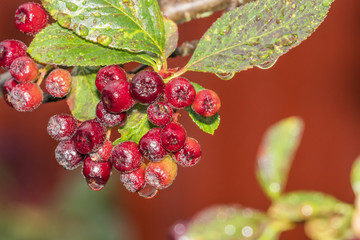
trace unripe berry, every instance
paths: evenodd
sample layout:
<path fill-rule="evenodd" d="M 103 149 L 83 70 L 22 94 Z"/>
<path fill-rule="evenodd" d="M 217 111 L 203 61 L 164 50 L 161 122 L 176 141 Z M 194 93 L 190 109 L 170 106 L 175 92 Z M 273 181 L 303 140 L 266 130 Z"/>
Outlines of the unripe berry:
<path fill-rule="evenodd" d="M 49 94 L 55 97 L 60 98 L 65 96 L 69 93 L 71 86 L 71 75 L 68 70 L 60 69 L 55 69 L 48 75 L 45 81 L 45 87 Z"/>
<path fill-rule="evenodd" d="M 41 89 L 37 84 L 31 83 L 26 83 L 24 84 L 19 84 L 14 87 L 10 94 L 10 101 L 13 107 L 18 111 L 23 112 L 27 111 L 31 111 L 35 109 L 42 103 L 43 97 L 43 93 Z"/>
<path fill-rule="evenodd" d="M 166 158 L 159 162 L 152 162 L 148 163 L 148 164 L 145 171 L 145 179 L 146 183 L 160 190 L 169 187 L 175 179 L 175 178 L 177 174 L 177 165 L 174 161 L 170 156 L 167 156 Z"/>
<path fill-rule="evenodd" d="M 146 164 L 143 163 L 138 169 L 132 172 L 128 173 L 124 173 L 120 174 L 120 179 L 126 189 L 131 192 L 137 192 L 141 190 L 145 185 L 145 172 Z"/>
<path fill-rule="evenodd" d="M 211 90 L 206 89 L 199 91 L 196 95 L 194 102 L 192 104 L 192 109 L 197 113 L 201 115 L 206 117 L 210 117 L 214 115 L 219 111 L 221 104 L 219 96 L 213 91 Z"/>
<path fill-rule="evenodd" d="M 23 42 L 16 40 L 5 40 L 0 43 L 0 67 L 1 67 L 5 69 L 10 69 L 10 67 L 13 61 L 19 57 L 26 56 L 27 56 L 27 47 Z"/>
<path fill-rule="evenodd" d="M 115 113 L 111 113 L 107 111 L 102 101 L 100 101 L 97 106 L 96 109 L 96 118 L 99 123 L 106 127 L 113 127 L 118 125 L 121 126 L 125 124 L 127 119 L 127 115 L 126 112 Z"/>
<path fill-rule="evenodd" d="M 15 86 L 19 84 L 14 78 L 11 78 L 5 82 L 3 86 L 2 93 L 3 93 L 3 97 L 5 101 L 8 105 L 12 107 L 12 105 L 10 101 L 10 94 L 12 90 Z"/>
<path fill-rule="evenodd" d="M 158 100 L 163 94 L 165 86 L 163 80 L 160 75 L 155 72 L 149 71 L 143 71 L 138 73 L 133 77 L 133 78 L 130 85 L 130 92 L 133 98 L 144 104 L 150 104 Z"/>
<path fill-rule="evenodd" d="M 161 136 L 161 142 L 163 146 L 167 151 L 174 152 L 179 151 L 184 145 L 186 138 L 186 132 L 182 125 L 176 122 L 173 122 L 168 124 L 162 129 Z"/>
<path fill-rule="evenodd" d="M 15 24 L 18 29 L 24 33 L 31 35 L 33 35 L 39 32 L 47 25 L 48 21 L 48 16 L 44 8 L 40 4 L 32 2 L 28 2 L 30 3 L 26 3 L 19 6 L 15 13 Z"/>
<path fill-rule="evenodd" d="M 95 82 L 95 84 L 99 92 L 102 92 L 103 89 L 109 82 L 114 81 L 120 80 L 127 81 L 126 71 L 117 65 L 111 65 L 102 68 L 98 71 L 97 76 Z"/>
<path fill-rule="evenodd" d="M 115 113 L 119 113 L 127 110 L 131 108 L 133 105 L 135 101 L 134 100 L 131 96 L 129 90 L 129 84 L 127 81 L 119 80 L 117 81 L 113 81 L 108 83 L 104 88 L 102 92 L 102 100 L 104 104 L 106 109 L 110 112 Z"/>
<path fill-rule="evenodd" d="M 108 161 L 104 162 L 100 162 L 92 161 L 89 155 L 84 160 L 84 162 L 82 172 L 86 180 L 88 185 L 92 190 L 97 191 L 98 191 L 104 188 L 110 176 L 112 167 L 110 162 Z"/>
<path fill-rule="evenodd" d="M 165 98 L 166 100 L 172 107 L 177 108 L 184 108 L 191 105 L 194 100 L 196 93 L 195 89 L 193 86 L 186 78 L 178 77 L 179 78 L 174 78 L 169 82 L 166 84 L 165 91 Z"/>
<path fill-rule="evenodd" d="M 118 171 L 123 172 L 125 173 L 134 171 L 140 167 L 144 160 L 138 148 L 138 147 L 137 143 L 130 141 L 125 141 L 115 146 L 112 151 L 111 156 L 111 161 L 113 165 Z"/>
<path fill-rule="evenodd" d="M 160 127 L 164 126 L 170 122 L 173 114 L 173 112 L 170 106 L 166 103 L 161 102 L 157 102 L 150 105 L 147 109 L 148 118 L 150 122 L 157 126 L 161 126 Z"/>
<path fill-rule="evenodd" d="M 20 83 L 25 83 L 32 82 L 36 80 L 38 75 L 38 68 L 36 63 L 30 58 L 26 56 L 25 56 L 15 59 L 12 63 L 10 69 L 10 74 Z"/>
<path fill-rule="evenodd" d="M 168 155 L 168 153 L 161 143 L 160 136 L 161 132 L 161 128 L 154 128 L 150 130 L 140 139 L 139 144 L 139 148 L 141 153 L 144 157 L 150 161 L 154 162 L 162 160 L 162 159 Z"/>
<path fill-rule="evenodd" d="M 106 140 L 105 142 L 100 148 L 97 152 L 88 154 L 93 161 L 101 162 L 103 161 L 107 161 L 110 159 L 112 150 L 113 148 L 112 142 L 110 140 Z"/>
<path fill-rule="evenodd" d="M 55 158 L 60 165 L 64 168 L 68 170 L 72 170 L 76 168 L 81 165 L 84 156 L 76 151 L 74 139 L 64 141 L 60 142 L 55 150 Z"/>
<path fill-rule="evenodd" d="M 87 120 L 82 123 L 78 128 L 75 134 L 75 140 L 76 144 L 75 144 L 77 151 L 83 154 L 88 154 L 88 153 L 97 151 L 104 143 L 106 138 L 106 129 L 99 123 L 95 120 Z"/>
<path fill-rule="evenodd" d="M 61 141 L 68 140 L 73 137 L 76 131 L 78 122 L 77 121 L 72 115 L 66 114 L 56 114 L 50 118 L 47 127 L 47 131 L 50 136 L 54 139 L 58 141 Z"/>
<path fill-rule="evenodd" d="M 194 138 L 188 137 L 187 137 L 184 145 L 178 152 L 174 153 L 173 157 L 177 164 L 184 167 L 191 167 L 195 165 L 200 161 L 201 157 L 201 148 L 199 144 Z"/>

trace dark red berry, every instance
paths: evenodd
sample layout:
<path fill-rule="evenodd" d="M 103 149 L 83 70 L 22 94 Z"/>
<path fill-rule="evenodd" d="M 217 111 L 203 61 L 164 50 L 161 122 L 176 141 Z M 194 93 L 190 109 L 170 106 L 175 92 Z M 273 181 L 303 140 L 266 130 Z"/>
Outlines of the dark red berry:
<path fill-rule="evenodd" d="M 149 71 L 143 71 L 141 72 L 136 74 L 133 78 L 130 85 L 130 92 L 134 99 L 138 100 L 141 103 L 146 104 L 150 104 L 158 100 L 163 94 L 165 86 L 163 80 L 160 75 L 155 72 Z"/>
<path fill-rule="evenodd" d="M 110 162 L 108 161 L 104 162 L 100 162 L 92 161 L 89 155 L 84 160 L 84 162 L 82 172 L 86 180 L 88 185 L 92 190 L 97 191 L 98 191 L 104 188 L 110 176 L 112 167 Z"/>
<path fill-rule="evenodd" d="M 60 142 L 55 150 L 55 157 L 58 163 L 64 168 L 68 170 L 72 170 L 76 168 L 81 165 L 84 156 L 76 151 L 74 139 L 64 141 Z"/>
<path fill-rule="evenodd" d="M 158 190 L 154 187 L 150 185 L 145 183 L 144 187 L 140 190 L 138 191 L 138 195 L 146 199 L 150 199 L 154 197 L 155 197 L 158 192 Z"/>
<path fill-rule="evenodd" d="M 19 57 L 26 56 L 27 56 L 27 47 L 23 42 L 16 40 L 5 40 L 0 43 L 0 67 L 1 67 L 5 69 L 10 69 L 10 67 L 13 61 Z"/>
<path fill-rule="evenodd" d="M 33 35 L 39 32 L 47 25 L 48 21 L 48 16 L 44 8 L 40 4 L 32 2 L 28 2 L 30 3 L 26 3 L 19 6 L 15 13 L 15 24 L 18 29 L 24 33 L 31 35 Z"/>
<path fill-rule="evenodd" d="M 161 143 L 160 136 L 161 132 L 161 128 L 154 128 L 150 130 L 140 139 L 139 144 L 139 149 L 141 153 L 144 157 L 150 161 L 154 162 L 159 161 L 166 157 L 168 153 Z"/>
<path fill-rule="evenodd" d="M 72 115 L 66 114 L 56 114 L 50 118 L 47 127 L 47 131 L 50 136 L 54 139 L 58 141 L 63 141 L 72 138 L 76 131 L 78 122 L 77 121 Z"/>
<path fill-rule="evenodd" d="M 214 115 L 219 111 L 221 104 L 219 96 L 213 91 L 211 90 L 206 89 L 199 91 L 196 95 L 194 102 L 192 104 L 192 109 L 197 113 L 201 115 L 206 117 L 210 117 Z"/>
<path fill-rule="evenodd" d="M 161 102 L 157 102 L 150 105 L 147 109 L 148 118 L 150 122 L 157 126 L 161 126 L 160 127 L 164 126 L 170 122 L 172 118 L 173 112 L 171 107 L 166 103 Z"/>
<path fill-rule="evenodd" d="M 71 75 L 68 70 L 60 69 L 55 69 L 48 75 L 45 81 L 45 87 L 46 89 L 52 96 L 60 98 L 65 96 L 69 93 L 71 86 Z"/>
<path fill-rule="evenodd" d="M 146 166 L 147 165 L 143 164 L 138 169 L 132 172 L 128 173 L 123 173 L 120 175 L 120 179 L 123 184 L 128 191 L 133 192 L 137 192 L 141 190 L 145 185 L 145 170 Z"/>
<path fill-rule="evenodd" d="M 127 81 L 126 71 L 117 65 L 111 65 L 102 68 L 98 71 L 97 76 L 95 82 L 97 88 L 101 93 L 103 89 L 107 84 L 108 83 L 112 81 L 122 80 Z"/>
<path fill-rule="evenodd" d="M 191 105 L 194 100 L 196 93 L 195 89 L 193 86 L 186 78 L 178 77 L 179 78 L 174 78 L 169 82 L 166 84 L 165 91 L 165 98 L 166 100 L 172 107 L 177 108 L 184 108 Z"/>
<path fill-rule="evenodd" d="M 177 166 L 173 159 L 169 156 L 168 156 L 159 162 L 152 162 L 148 163 L 148 164 L 145 171 L 145 179 L 146 183 L 160 190 L 169 187 L 175 179 L 175 178 L 177 174 Z"/>
<path fill-rule="evenodd" d="M 161 136 L 161 142 L 163 146 L 167 151 L 174 152 L 179 151 L 184 145 L 186 138 L 186 132 L 182 125 L 176 122 L 173 122 L 168 124 L 162 129 Z"/>
<path fill-rule="evenodd" d="M 129 109 L 133 106 L 134 102 L 134 100 L 131 96 L 129 90 L 129 83 L 126 81 L 120 80 L 116 80 L 118 81 L 113 81 L 108 83 L 104 88 L 102 92 L 102 100 L 104 104 L 106 109 L 110 112 L 115 113 L 119 113 L 125 111 Z"/>
<path fill-rule="evenodd" d="M 130 141 L 125 141 L 115 146 L 111 154 L 111 161 L 113 165 L 118 171 L 123 172 L 130 172 L 134 171 L 140 167 L 144 160 L 138 148 L 138 147 L 137 143 Z"/>
<path fill-rule="evenodd" d="M 113 148 L 112 142 L 110 140 L 106 140 L 105 142 L 100 148 L 97 152 L 89 154 L 91 159 L 94 161 L 99 161 L 97 162 L 103 161 L 107 161 L 110 159 L 112 150 Z"/>
<path fill-rule="evenodd" d="M 125 124 L 127 119 L 127 115 L 126 112 L 115 113 L 111 113 L 107 111 L 102 101 L 100 101 L 97 106 L 96 109 L 96 117 L 99 123 L 106 127 L 113 127 L 119 125 L 121 126 Z"/>
<path fill-rule="evenodd" d="M 36 63 L 30 58 L 26 56 L 25 56 L 17 58 L 13 61 L 10 68 L 10 72 L 13 77 L 19 82 L 21 83 L 25 83 L 32 82 L 36 80 L 38 75 L 38 68 Z"/>
<path fill-rule="evenodd" d="M 42 103 L 43 97 L 43 93 L 41 89 L 37 84 L 31 83 L 27 83 L 23 84 L 19 84 L 15 86 L 12 90 L 10 94 L 10 101 L 13 107 L 18 111 L 23 112 L 27 111 L 31 111 L 35 109 Z"/>
<path fill-rule="evenodd" d="M 4 99 L 7 104 L 12 107 L 12 105 L 10 101 L 10 94 L 12 90 L 15 86 L 19 84 L 14 78 L 11 78 L 4 83 L 2 91 Z"/>
<path fill-rule="evenodd" d="M 195 165 L 200 161 L 201 157 L 201 148 L 198 142 L 198 141 L 193 138 L 189 137 L 187 137 L 184 145 L 178 152 L 174 153 L 174 159 L 180 166 L 187 167 L 191 167 Z"/>
<path fill-rule="evenodd" d="M 87 120 L 82 123 L 78 128 L 75 134 L 76 147 L 77 151 L 78 151 L 83 154 L 88 154 L 88 153 L 97 151 L 104 143 L 106 138 L 106 129 L 99 123 L 95 120 Z"/>

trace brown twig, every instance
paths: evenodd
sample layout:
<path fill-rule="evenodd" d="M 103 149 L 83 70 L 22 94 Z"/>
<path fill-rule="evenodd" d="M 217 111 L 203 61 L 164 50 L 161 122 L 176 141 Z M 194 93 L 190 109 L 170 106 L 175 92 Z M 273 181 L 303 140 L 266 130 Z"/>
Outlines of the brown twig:
<path fill-rule="evenodd" d="M 183 44 L 176 48 L 176 50 L 169 56 L 173 58 L 179 56 L 183 57 L 191 55 L 194 51 L 198 44 L 199 40 L 191 40 L 193 41 L 188 41 L 183 43 Z"/>

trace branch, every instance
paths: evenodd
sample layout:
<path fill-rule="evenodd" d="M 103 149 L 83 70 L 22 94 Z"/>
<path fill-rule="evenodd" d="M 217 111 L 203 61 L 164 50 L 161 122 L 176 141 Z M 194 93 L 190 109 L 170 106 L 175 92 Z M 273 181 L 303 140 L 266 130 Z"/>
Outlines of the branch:
<path fill-rule="evenodd" d="M 196 48 L 198 44 L 199 40 L 193 40 L 191 41 L 185 42 L 180 46 L 176 48 L 176 50 L 169 56 L 172 58 L 179 56 L 184 57 L 188 56 L 192 54 Z"/>

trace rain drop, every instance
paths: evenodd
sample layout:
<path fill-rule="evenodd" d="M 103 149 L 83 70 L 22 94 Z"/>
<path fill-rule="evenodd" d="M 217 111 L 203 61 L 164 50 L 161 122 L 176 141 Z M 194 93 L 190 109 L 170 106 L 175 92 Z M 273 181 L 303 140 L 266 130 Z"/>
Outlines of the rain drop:
<path fill-rule="evenodd" d="M 103 184 L 98 183 L 94 177 L 94 179 L 90 178 L 88 179 L 86 179 L 88 185 L 92 190 L 97 191 L 98 191 L 104 188 L 106 186 Z"/>
<path fill-rule="evenodd" d="M 106 35 L 99 35 L 97 38 L 97 42 L 102 45 L 107 46 L 112 42 L 112 38 Z"/>
<path fill-rule="evenodd" d="M 146 4 L 147 6 L 151 6 L 151 5 L 153 2 L 153 0 L 146 0 Z"/>
<path fill-rule="evenodd" d="M 220 79 L 225 80 L 229 80 L 233 78 L 235 74 L 235 72 L 231 73 L 216 73 L 216 77 L 217 75 Z"/>
<path fill-rule="evenodd" d="M 295 34 L 285 34 L 280 37 L 280 38 L 276 40 L 275 45 L 280 46 L 290 46 L 297 42 L 298 38 L 299 37 Z"/>
<path fill-rule="evenodd" d="M 322 3 L 323 6 L 325 7 L 329 7 L 331 4 L 332 0 L 324 0 Z"/>
<path fill-rule="evenodd" d="M 139 196 L 140 196 L 146 199 L 150 199 L 154 197 L 157 194 L 158 190 L 152 186 L 147 184 L 146 184 L 144 188 L 138 192 Z"/>
<path fill-rule="evenodd" d="M 59 13 L 57 16 L 57 20 L 60 25 L 66 28 L 69 28 L 71 24 L 71 19 L 70 15 L 63 13 Z"/>
<path fill-rule="evenodd" d="M 71 2 L 67 2 L 69 3 L 66 3 L 66 8 L 71 11 L 76 11 L 78 8 L 79 7 L 75 4 Z"/>
<path fill-rule="evenodd" d="M 272 60 L 267 60 L 261 63 L 256 66 L 257 67 L 261 69 L 268 69 L 274 66 L 278 59 L 277 57 L 275 60 L 271 59 Z"/>
<path fill-rule="evenodd" d="M 85 26 L 83 25 L 80 25 L 79 30 L 79 34 L 84 37 L 85 35 L 86 37 L 89 33 L 89 29 Z"/>
<path fill-rule="evenodd" d="M 85 18 L 86 17 L 82 14 L 81 14 L 78 16 L 80 20 L 84 20 Z"/>

